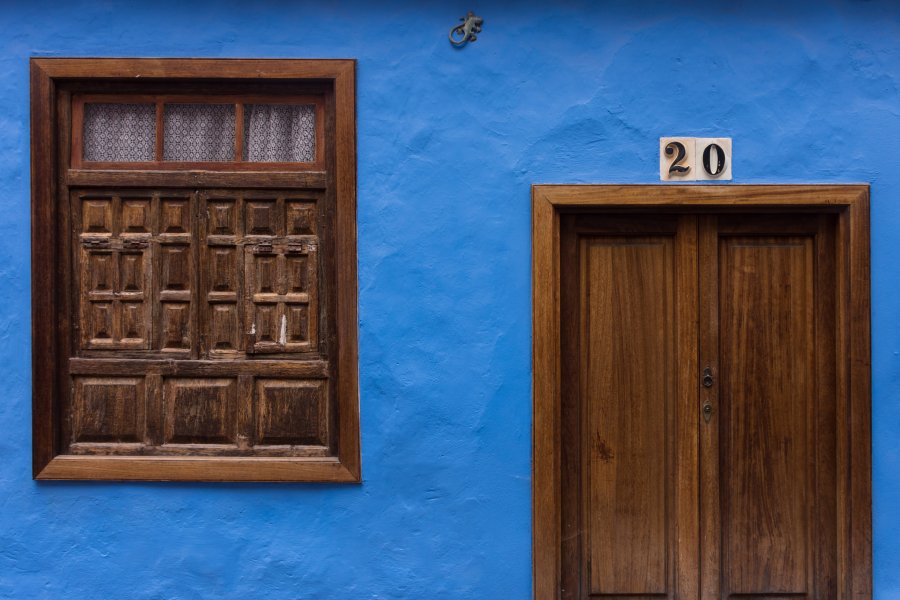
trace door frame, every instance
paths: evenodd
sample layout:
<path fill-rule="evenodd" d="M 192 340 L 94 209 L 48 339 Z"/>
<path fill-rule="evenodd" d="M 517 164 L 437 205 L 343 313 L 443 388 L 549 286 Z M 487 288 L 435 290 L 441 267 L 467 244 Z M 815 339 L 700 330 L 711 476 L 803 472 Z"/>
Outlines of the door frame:
<path fill-rule="evenodd" d="M 839 598 L 872 599 L 870 292 L 869 186 L 864 184 L 840 185 L 532 185 L 532 295 L 533 333 L 532 356 L 533 423 L 532 440 L 532 503 L 533 598 L 540 600 L 558 598 L 561 570 L 561 457 L 559 441 L 561 428 L 560 395 L 561 368 L 560 317 L 560 214 L 564 212 L 645 212 L 653 210 L 696 212 L 767 212 L 802 211 L 837 215 L 837 367 L 843 393 L 840 397 L 837 422 L 846 424 L 838 433 L 838 586 Z"/>

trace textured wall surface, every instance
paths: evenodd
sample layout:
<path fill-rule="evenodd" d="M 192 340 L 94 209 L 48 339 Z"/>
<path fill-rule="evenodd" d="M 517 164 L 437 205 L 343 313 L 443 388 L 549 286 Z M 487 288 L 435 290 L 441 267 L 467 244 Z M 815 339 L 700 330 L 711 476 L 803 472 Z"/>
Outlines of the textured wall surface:
<path fill-rule="evenodd" d="M 0 435 L 0 598 L 530 598 L 531 589 L 530 516 L 530 189 L 535 182 L 657 182 L 660 135 L 732 136 L 734 140 L 734 182 L 871 182 L 872 225 L 875 598 L 900 598 L 900 150 L 900 8 L 887 1 L 714 3 L 610 2 L 537 5 L 485 0 L 475 3 L 395 3 L 377 7 L 361 2 L 154 2 L 121 4 L 110 1 L 52 3 L 0 0 Z M 360 348 L 363 485 L 259 485 L 34 483 L 30 477 L 30 381 L 28 57 L 34 56 L 342 57 L 358 59 Z M 480 40 L 461 51 L 449 47 L 446 32 L 471 7 L 486 19 Z"/>

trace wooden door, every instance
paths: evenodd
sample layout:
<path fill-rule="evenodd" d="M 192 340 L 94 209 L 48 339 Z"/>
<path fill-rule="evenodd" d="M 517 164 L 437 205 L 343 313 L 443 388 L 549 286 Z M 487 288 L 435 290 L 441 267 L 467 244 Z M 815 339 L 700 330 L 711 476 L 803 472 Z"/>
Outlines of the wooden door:
<path fill-rule="evenodd" d="M 835 217 L 831 215 L 564 215 L 561 224 L 561 559 L 560 598 L 837 598 L 839 537 L 838 524 L 838 466 L 837 318 Z"/>

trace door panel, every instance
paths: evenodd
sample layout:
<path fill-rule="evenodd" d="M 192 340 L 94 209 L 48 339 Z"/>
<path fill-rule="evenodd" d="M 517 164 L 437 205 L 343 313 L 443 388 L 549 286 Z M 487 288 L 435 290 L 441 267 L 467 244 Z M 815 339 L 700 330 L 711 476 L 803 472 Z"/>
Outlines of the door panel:
<path fill-rule="evenodd" d="M 696 566 L 678 547 L 696 545 L 696 476 L 692 473 L 696 444 L 696 430 L 684 405 L 696 393 L 695 380 L 678 377 L 696 363 L 696 334 L 688 333 L 685 346 L 676 346 L 686 322 L 696 327 L 696 319 L 685 318 L 686 300 L 693 305 L 696 281 L 696 221 L 695 217 L 627 218 L 594 223 L 588 219 L 571 217 L 566 221 L 565 260 L 569 264 L 564 301 L 580 308 L 565 311 L 566 331 L 564 342 L 578 384 L 564 383 L 563 419 L 566 437 L 574 442 L 563 455 L 564 495 L 564 598 L 675 598 L 682 592 L 696 592 Z M 678 531 L 676 512 L 689 530 Z"/>
<path fill-rule="evenodd" d="M 810 460 L 810 409 L 814 399 L 812 243 L 810 239 L 795 238 L 725 239 L 720 244 L 720 330 L 721 474 L 723 555 L 726 590 L 730 593 L 757 594 L 763 591 L 806 595 L 807 590 L 810 483 L 806 467 Z"/>
<path fill-rule="evenodd" d="M 719 488 L 721 524 L 721 597 L 774 598 L 785 597 L 832 598 L 835 592 L 834 554 L 836 541 L 833 499 L 835 495 L 834 412 L 834 336 L 832 258 L 834 250 L 825 218 L 821 224 L 804 217 L 783 217 L 779 220 L 742 220 L 739 227 L 734 219 L 720 218 L 718 229 L 718 382 Z M 832 487 L 815 490 L 818 478 Z M 819 410 L 831 418 L 816 420 Z M 808 234 L 796 234 L 806 227 Z"/>
<path fill-rule="evenodd" d="M 836 218 L 826 215 L 661 215 L 563 215 L 560 226 L 561 309 L 561 598 L 837 598 L 838 579 L 837 369 Z"/>
<path fill-rule="evenodd" d="M 617 238 L 589 238 L 582 241 L 585 336 L 584 351 L 587 373 L 583 394 L 587 407 L 587 488 L 591 490 L 589 509 L 590 563 L 590 590 L 593 595 L 624 594 L 654 595 L 667 593 L 667 550 L 672 536 L 666 520 L 671 465 L 668 418 L 671 414 L 675 391 L 672 365 L 673 238 Z"/>

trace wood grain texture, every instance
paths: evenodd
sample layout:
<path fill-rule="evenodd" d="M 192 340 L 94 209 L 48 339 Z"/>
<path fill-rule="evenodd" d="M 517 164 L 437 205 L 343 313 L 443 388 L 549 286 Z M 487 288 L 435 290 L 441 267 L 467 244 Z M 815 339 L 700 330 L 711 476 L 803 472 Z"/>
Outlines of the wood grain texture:
<path fill-rule="evenodd" d="M 560 392 L 560 344 L 559 213 L 540 189 L 534 189 L 532 205 L 532 334 L 533 410 L 532 459 L 532 499 L 534 598 L 539 599 L 556 599 L 560 593 L 561 561 L 560 442 L 560 409 L 558 400 Z"/>
<path fill-rule="evenodd" d="M 673 476 L 674 511 L 669 518 L 674 520 L 673 530 L 674 538 L 670 547 L 674 594 L 674 598 L 697 598 L 700 591 L 701 556 L 696 550 L 702 542 L 701 522 L 700 440 L 701 419 L 697 417 L 700 411 L 699 346 L 700 299 L 699 278 L 699 217 L 682 215 L 678 220 L 675 249 L 674 363 L 677 367 L 673 376 L 676 384 L 673 420 L 674 463 Z"/>
<path fill-rule="evenodd" d="M 581 351 L 583 412 L 586 425 L 583 442 L 585 489 L 590 495 L 587 509 L 589 582 L 589 594 L 631 594 L 672 596 L 667 574 L 673 536 L 668 504 L 675 494 L 671 487 L 674 445 L 670 420 L 674 417 L 675 400 L 674 327 L 674 242 L 671 238 L 630 236 L 621 238 L 591 237 L 581 242 L 581 283 L 584 338 Z"/>
<path fill-rule="evenodd" d="M 763 207 L 794 211 L 802 207 L 825 209 L 832 207 L 836 210 L 842 211 L 862 202 L 868 197 L 868 185 L 792 185 L 756 185 L 533 185 L 534 193 L 540 193 L 555 207 L 595 207 L 633 209 L 640 207 L 647 208 L 685 208 L 709 207 L 721 211 L 729 209 L 758 209 Z"/>
<path fill-rule="evenodd" d="M 299 460 L 294 457 L 283 458 L 239 457 L 137 457 L 60 455 L 54 458 L 38 475 L 35 479 L 106 480 L 193 481 L 238 481 L 311 482 L 323 481 L 338 482 L 358 482 L 358 477 L 347 469 L 337 457 L 310 457 Z"/>
<path fill-rule="evenodd" d="M 571 502 L 560 500 L 562 482 L 570 480 L 565 467 L 559 479 L 559 461 L 575 464 L 563 441 L 578 434 L 578 428 L 558 412 L 568 406 L 560 376 L 572 367 L 559 359 L 572 335 L 559 309 L 560 293 L 571 311 L 569 286 L 559 279 L 561 255 L 571 264 L 572 246 L 560 237 L 563 210 L 570 208 L 614 211 L 602 217 L 578 216 L 583 222 L 627 219 L 627 210 L 642 210 L 642 219 L 656 219 L 651 211 L 708 213 L 699 217 L 700 246 L 692 251 L 703 267 L 697 285 L 700 321 L 682 320 L 688 331 L 699 332 L 699 368 L 709 364 L 716 378 L 721 378 L 719 349 L 719 236 L 743 240 L 752 246 L 769 241 L 773 253 L 788 252 L 773 263 L 764 254 L 743 255 L 740 268 L 726 267 L 738 280 L 763 263 L 774 278 L 761 287 L 736 283 L 741 298 L 752 296 L 783 298 L 788 332 L 800 331 L 810 350 L 800 352 L 802 358 L 785 356 L 785 363 L 806 372 L 794 390 L 777 382 L 785 373 L 763 375 L 773 394 L 799 394 L 807 400 L 772 401 L 767 391 L 744 403 L 745 417 L 731 418 L 715 385 L 697 394 L 700 370 L 681 376 L 687 409 L 696 415 L 678 430 L 699 441 L 675 452 L 700 466 L 679 492 L 685 499 L 699 493 L 700 511 L 675 511 L 688 524 L 679 530 L 678 561 L 697 561 L 699 568 L 679 578 L 679 598 L 760 597 L 871 597 L 871 457 L 869 379 L 868 250 L 868 190 L 866 186 L 671 186 L 565 186 L 535 186 L 533 190 L 534 422 L 534 589 L 536 598 L 583 598 L 584 590 L 574 590 L 564 565 L 584 558 L 569 536 L 579 537 L 578 523 L 566 517 Z M 725 509 L 720 515 L 720 480 L 738 489 L 759 473 L 754 464 L 774 476 L 773 484 L 787 490 L 789 498 L 743 489 L 744 508 L 736 509 L 724 495 Z M 745 331 L 753 305 L 731 302 L 731 330 Z M 778 250 L 784 241 L 801 241 L 803 259 L 798 262 L 789 250 Z M 751 529 L 748 516 L 762 506 L 768 516 Z M 710 424 L 704 424 L 700 411 L 705 400 L 715 407 Z M 760 341 L 786 335 L 780 328 L 762 328 Z M 761 543 L 772 549 L 768 564 L 755 562 Z M 740 427 L 719 435 L 720 418 Z M 791 440 L 789 446 L 760 443 L 759 438 Z M 729 462 L 743 463 L 747 479 L 734 473 Z M 729 365 L 733 369 L 756 369 L 761 358 L 754 364 Z M 797 284 L 772 283 L 785 277 L 798 280 Z M 725 448 L 725 469 L 718 460 L 720 447 Z M 760 216 L 728 218 L 735 212 Z M 681 537 L 693 527 L 701 535 Z M 775 420 L 773 410 L 790 411 Z M 718 539 L 726 544 L 728 550 L 720 552 Z M 729 528 L 720 529 L 723 517 Z"/>
<path fill-rule="evenodd" d="M 815 573 L 811 551 L 828 533 L 816 530 L 813 516 L 816 505 L 826 498 L 816 498 L 813 488 L 815 472 L 806 465 L 815 463 L 816 437 L 811 418 L 819 404 L 830 406 L 834 397 L 817 395 L 816 382 L 823 375 L 816 370 L 814 239 L 795 237 L 722 238 L 719 247 L 719 370 L 720 476 L 723 588 L 721 593 L 766 596 L 788 594 L 812 597 L 817 578 L 833 578 L 835 573 Z M 817 342 L 828 346 L 828 337 Z M 834 467 L 834 456 L 827 463 Z M 816 598 L 832 597 L 823 593 Z"/>
<path fill-rule="evenodd" d="M 718 456 L 720 441 L 720 410 L 719 393 L 721 386 L 712 385 L 708 387 L 701 385 L 696 410 L 701 411 L 707 403 L 711 408 L 710 420 L 706 423 L 699 414 L 697 420 L 700 425 L 698 465 L 700 484 L 700 537 L 699 554 L 700 598 L 705 599 L 721 598 L 721 506 L 719 500 L 720 463 Z M 718 215 L 700 215 L 698 221 L 699 295 L 698 350 L 699 364 L 694 376 L 699 382 L 704 369 L 708 368 L 714 380 L 720 375 L 719 360 L 719 325 L 718 292 L 719 265 L 718 256 Z"/>
<path fill-rule="evenodd" d="M 357 305 L 358 287 L 357 264 L 356 193 L 356 69 L 356 61 L 325 61 L 318 67 L 333 74 L 334 82 L 334 144 L 329 164 L 334 164 L 334 193 L 336 197 L 334 216 L 334 281 L 337 356 L 336 361 L 339 426 L 339 454 L 345 467 L 357 477 L 361 477 L 359 419 L 358 348 L 358 322 Z"/>
<path fill-rule="evenodd" d="M 217 76 L 197 81 L 198 70 L 186 60 L 145 60 L 35 59 L 32 63 L 35 137 L 57 153 L 35 153 L 33 207 L 35 263 L 49 266 L 34 276 L 35 478 L 360 481 L 356 337 L 355 63 L 351 61 L 200 61 Z M 286 101 L 312 97 L 317 107 L 317 161 L 294 173 L 297 165 L 269 164 L 254 170 L 209 171 L 206 165 L 155 165 L 152 170 L 70 169 L 70 148 L 80 149 L 80 128 L 71 125 L 89 94 L 142 94 L 142 84 L 159 105 L 168 85 L 201 98 L 208 92 L 246 100 Z M 261 319 L 244 305 L 249 300 L 256 306 L 276 306 L 270 336 L 278 347 L 248 351 L 244 336 Z M 245 260 L 248 249 L 270 252 L 275 260 L 270 273 Z M 259 78 L 259 94 L 245 95 L 249 80 Z M 126 73 L 155 78 L 125 82 Z"/>
<path fill-rule="evenodd" d="M 56 116 L 55 105 L 56 92 L 53 80 L 41 63 L 32 59 L 30 66 L 30 102 L 32 135 L 31 154 L 32 203 L 31 207 L 32 321 L 32 368 L 33 476 L 37 476 L 58 452 L 57 434 L 59 430 L 58 403 L 59 389 L 57 376 L 60 369 L 59 329 L 68 327 L 68 323 L 58 321 L 57 287 L 54 276 L 57 266 L 56 226 L 57 154 L 56 134 L 54 128 Z"/>
<path fill-rule="evenodd" d="M 324 171 L 280 172 L 223 172 L 191 171 L 171 172 L 150 170 L 137 172 L 128 172 L 116 170 L 88 169 L 69 169 L 65 175 L 66 184 L 73 187 L 120 187 L 131 186 L 199 188 L 217 187 L 254 188 L 326 189 L 328 178 Z"/>
<path fill-rule="evenodd" d="M 582 387 L 581 360 L 560 360 L 560 439 L 573 441 L 560 445 L 560 555 L 560 567 L 559 598 L 566 600 L 580 598 L 585 584 L 586 571 L 580 568 L 585 563 L 587 534 L 586 513 L 583 506 L 584 482 L 584 444 L 586 421 L 581 405 Z M 580 357 L 586 308 L 582 302 L 583 293 L 581 289 L 582 269 L 579 246 L 583 242 L 578 235 L 579 219 L 571 215 L 563 215 L 560 220 L 560 303 L 568 309 L 560 312 L 560 356 Z"/>
<path fill-rule="evenodd" d="M 840 516 L 841 523 L 848 523 L 849 553 L 845 564 L 852 564 L 853 568 L 847 570 L 848 597 L 861 600 L 872 598 L 872 568 L 871 415 L 870 247 L 869 208 L 869 191 L 867 186 L 859 191 L 860 197 L 848 209 L 837 248 L 846 248 L 846 266 L 849 271 L 842 280 L 843 290 L 842 296 L 845 300 L 848 347 L 839 346 L 838 363 L 848 364 L 848 408 L 846 416 L 850 425 L 848 437 L 849 462 L 845 476 L 849 478 L 849 496 L 848 505 Z"/>
<path fill-rule="evenodd" d="M 310 79 L 337 80 L 347 76 L 347 70 L 355 71 L 355 61 L 348 59 L 247 59 L 155 58 L 33 58 L 32 63 L 50 78 L 58 80 L 72 79 L 113 80 L 140 78 L 152 78 L 174 80 L 226 80 L 243 79 L 266 80 L 303 80 Z"/>
<path fill-rule="evenodd" d="M 591 590 L 599 597 L 688 597 L 697 593 L 697 562 L 691 550 L 697 547 L 698 525 L 696 458 L 696 340 L 697 225 L 695 216 L 670 216 L 563 215 L 561 222 L 562 362 L 561 439 L 574 442 L 561 444 L 561 509 L 562 537 L 560 598 L 582 598 Z M 598 273 L 587 267 L 592 258 L 616 258 Z"/>

